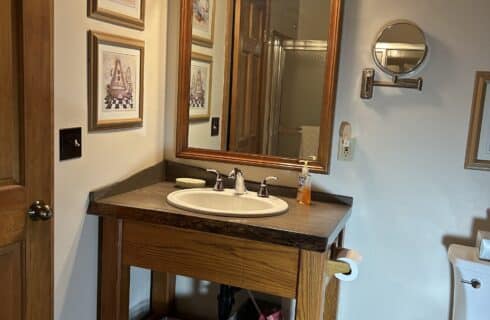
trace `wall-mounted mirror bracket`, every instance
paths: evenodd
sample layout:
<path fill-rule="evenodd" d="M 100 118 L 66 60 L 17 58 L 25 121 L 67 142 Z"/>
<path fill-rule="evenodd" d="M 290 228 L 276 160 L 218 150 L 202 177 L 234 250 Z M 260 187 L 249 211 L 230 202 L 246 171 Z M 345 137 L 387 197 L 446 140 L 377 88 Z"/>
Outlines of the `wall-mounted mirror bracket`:
<path fill-rule="evenodd" d="M 404 78 L 400 78 L 396 75 L 393 76 L 391 82 L 387 81 L 379 81 L 375 80 L 375 70 L 371 68 L 365 68 L 362 73 L 362 80 L 361 93 L 360 95 L 362 99 L 371 99 L 373 95 L 374 87 L 376 86 L 389 87 L 404 88 L 422 90 L 423 80 L 421 77 L 413 79 Z"/>

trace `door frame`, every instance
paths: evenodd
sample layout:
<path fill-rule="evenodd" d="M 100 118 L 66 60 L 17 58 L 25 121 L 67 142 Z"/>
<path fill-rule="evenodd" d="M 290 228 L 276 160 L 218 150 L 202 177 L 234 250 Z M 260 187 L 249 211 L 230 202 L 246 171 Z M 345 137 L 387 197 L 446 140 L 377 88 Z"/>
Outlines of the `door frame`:
<path fill-rule="evenodd" d="M 53 106 L 54 86 L 53 82 L 54 18 L 54 5 L 53 0 L 22 0 L 21 16 L 22 52 L 23 56 L 22 63 L 21 98 L 23 109 L 23 157 L 25 166 L 24 177 L 28 204 L 38 200 L 43 200 L 51 206 L 54 202 L 54 111 Z M 27 320 L 40 320 L 53 319 L 54 299 L 54 219 L 43 221 L 36 221 L 26 218 L 25 257 L 25 295 L 23 302 L 25 313 L 23 317 Z"/>

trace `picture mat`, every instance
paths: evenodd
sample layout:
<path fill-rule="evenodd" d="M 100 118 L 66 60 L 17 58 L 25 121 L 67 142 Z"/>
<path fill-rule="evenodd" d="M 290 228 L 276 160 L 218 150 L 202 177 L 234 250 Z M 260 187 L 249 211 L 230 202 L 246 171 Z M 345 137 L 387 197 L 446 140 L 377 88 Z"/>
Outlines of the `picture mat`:
<path fill-rule="evenodd" d="M 120 120 L 139 119 L 140 107 L 140 67 L 141 53 L 138 49 L 124 48 L 100 43 L 98 51 L 98 59 L 99 63 L 97 73 L 98 83 L 97 116 L 98 122 Z M 107 94 L 106 85 L 109 78 L 110 80 L 110 71 L 111 65 L 107 66 L 103 66 L 104 52 L 121 55 L 123 57 L 134 59 L 136 62 L 135 71 L 131 70 L 133 81 L 133 100 L 134 108 L 131 110 L 124 109 L 120 111 L 109 111 L 105 110 L 105 98 Z M 122 62 L 124 71 L 124 62 Z"/>
<path fill-rule="evenodd" d="M 133 18 L 140 19 L 141 17 L 141 0 L 98 0 L 98 7 L 102 9 L 108 10 L 116 13 L 125 15 Z M 134 3 L 134 7 L 132 6 L 125 5 L 122 3 Z"/>

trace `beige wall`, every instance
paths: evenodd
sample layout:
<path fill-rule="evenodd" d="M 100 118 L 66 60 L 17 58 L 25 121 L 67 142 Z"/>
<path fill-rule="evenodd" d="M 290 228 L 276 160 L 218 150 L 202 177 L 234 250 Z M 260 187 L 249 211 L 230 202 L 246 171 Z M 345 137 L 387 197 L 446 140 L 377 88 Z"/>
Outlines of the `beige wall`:
<path fill-rule="evenodd" d="M 168 1 L 154 0 L 147 1 L 147 23 L 145 32 L 137 31 L 86 18 L 87 0 L 55 0 L 54 59 L 54 86 L 55 130 L 56 128 L 55 150 L 58 150 L 58 129 L 81 126 L 83 130 L 83 155 L 81 159 L 59 162 L 59 154 L 55 155 L 55 320 L 96 320 L 98 227 L 97 218 L 86 216 L 87 198 L 89 191 L 122 179 L 146 167 L 159 162 L 163 157 L 163 117 L 165 69 L 166 6 Z M 121 130 L 87 134 L 87 30 L 95 30 L 145 40 L 145 55 L 144 125 L 142 129 Z M 132 291 L 133 300 L 136 304 L 145 295 L 144 288 L 134 287 Z M 147 280 L 147 274 L 134 270 L 131 275 L 140 280 Z"/>
<path fill-rule="evenodd" d="M 364 256 L 359 278 L 354 283 L 342 283 L 339 320 L 363 319 L 396 320 L 449 320 L 451 275 L 444 243 L 449 236 L 472 240 L 472 224 L 478 219 L 488 222 L 487 208 L 490 208 L 490 172 L 464 170 L 463 166 L 475 70 L 490 68 L 488 57 L 490 41 L 485 30 L 490 28 L 490 22 L 487 18 L 490 4 L 487 0 L 472 0 L 470 5 L 465 1 L 426 0 L 413 0 L 400 5 L 399 1 L 383 0 L 350 0 L 345 2 L 341 56 L 334 131 L 334 147 L 338 144 L 337 133 L 342 120 L 351 122 L 357 141 L 353 162 L 339 162 L 333 156 L 330 175 L 313 175 L 314 189 L 354 196 L 355 202 L 347 230 L 345 245 L 360 250 Z M 430 48 L 429 62 L 419 75 L 424 77 L 424 88 L 422 92 L 376 87 L 373 100 L 366 101 L 359 98 L 362 68 L 375 66 L 371 56 L 372 43 L 379 29 L 387 22 L 401 18 L 412 20 L 426 31 Z M 175 160 L 175 86 L 168 86 L 165 113 L 165 157 Z M 257 181 L 265 175 L 278 175 L 280 184 L 295 185 L 297 173 L 263 168 L 241 166 L 245 173 L 246 178 Z M 168 34 L 168 83 L 175 83 L 178 52 L 175 48 L 176 31 Z M 182 162 L 217 168 L 225 173 L 235 165 L 178 159 Z M 174 29 L 177 24 L 170 10 L 168 24 Z M 385 80 L 389 78 L 378 72 L 379 78 Z"/>

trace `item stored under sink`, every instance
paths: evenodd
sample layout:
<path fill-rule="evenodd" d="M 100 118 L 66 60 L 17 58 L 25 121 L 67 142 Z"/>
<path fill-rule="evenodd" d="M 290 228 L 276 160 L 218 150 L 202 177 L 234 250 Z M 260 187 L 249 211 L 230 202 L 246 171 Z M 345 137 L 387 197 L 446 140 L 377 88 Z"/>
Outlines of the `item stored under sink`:
<path fill-rule="evenodd" d="M 283 320 L 282 313 L 280 306 L 264 301 L 256 300 L 251 291 L 247 290 L 249 298 L 240 308 L 229 320 L 251 320 L 255 319 L 262 320 Z"/>

